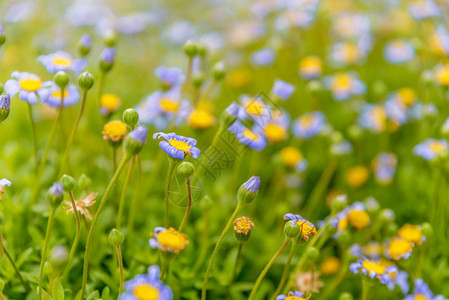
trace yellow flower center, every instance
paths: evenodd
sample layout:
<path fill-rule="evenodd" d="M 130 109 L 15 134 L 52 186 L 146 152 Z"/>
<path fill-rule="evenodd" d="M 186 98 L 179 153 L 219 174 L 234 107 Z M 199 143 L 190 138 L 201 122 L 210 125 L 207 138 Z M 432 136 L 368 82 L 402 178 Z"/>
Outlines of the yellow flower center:
<path fill-rule="evenodd" d="M 304 298 L 295 296 L 288 296 L 288 297 L 284 299 L 286 300 L 305 300 Z"/>
<path fill-rule="evenodd" d="M 353 209 L 348 212 L 348 221 L 350 225 L 358 229 L 361 229 L 369 225 L 370 221 L 370 216 L 363 210 Z"/>
<path fill-rule="evenodd" d="M 348 170 L 346 177 L 347 183 L 352 187 L 359 187 L 364 184 L 367 180 L 369 175 L 369 169 L 363 166 L 357 166 Z"/>
<path fill-rule="evenodd" d="M 449 65 L 442 65 L 444 66 L 440 66 L 435 72 L 435 80 L 442 85 L 449 86 Z"/>
<path fill-rule="evenodd" d="M 421 294 L 418 294 L 414 296 L 414 300 L 428 300 L 430 299 L 425 296 Z"/>
<path fill-rule="evenodd" d="M 340 74 L 335 75 L 332 81 L 331 88 L 332 86 L 332 90 L 348 90 L 352 87 L 353 79 L 349 74 L 344 73 L 340 73 Z"/>
<path fill-rule="evenodd" d="M 406 240 L 416 244 L 421 244 L 422 240 L 422 233 L 420 227 L 416 225 L 406 224 L 404 226 L 400 228 L 398 232 L 398 236 Z"/>
<path fill-rule="evenodd" d="M 410 242 L 406 240 L 402 239 L 398 238 L 400 239 L 395 239 L 390 242 L 389 247 L 389 253 L 391 257 L 391 258 L 396 260 L 401 258 L 403 256 L 413 250 L 413 243 Z"/>
<path fill-rule="evenodd" d="M 245 107 L 248 113 L 252 115 L 257 115 L 259 116 L 263 114 L 264 108 L 265 107 L 264 104 L 259 101 L 249 100 L 249 102 Z"/>
<path fill-rule="evenodd" d="M 109 112 L 113 112 L 117 110 L 121 103 L 121 101 L 119 97 L 114 94 L 103 94 L 101 97 L 101 107 L 106 108 Z"/>
<path fill-rule="evenodd" d="M 446 148 L 446 144 L 442 142 L 437 141 L 433 141 L 429 143 L 428 146 L 431 151 L 437 154 L 441 154 L 445 152 L 447 150 Z"/>
<path fill-rule="evenodd" d="M 126 125 L 124 122 L 117 120 L 113 120 L 115 121 L 111 121 L 104 125 L 102 134 L 103 134 L 105 140 L 111 140 L 115 142 L 122 140 L 123 140 L 127 132 Z"/>
<path fill-rule="evenodd" d="M 415 101 L 416 100 L 416 96 L 415 91 L 409 88 L 403 88 L 399 90 L 398 91 L 399 100 L 403 105 L 408 106 L 412 105 Z"/>
<path fill-rule="evenodd" d="M 337 225 L 337 229 L 340 231 L 342 231 L 346 229 L 348 224 L 348 219 L 346 218 L 340 218 Z"/>
<path fill-rule="evenodd" d="M 299 67 L 301 72 L 302 71 L 308 73 L 317 73 L 321 72 L 322 65 L 321 61 L 318 57 L 312 56 L 308 56 L 310 57 L 306 57 L 302 60 L 301 61 Z"/>
<path fill-rule="evenodd" d="M 302 154 L 297 148 L 289 146 L 284 148 L 280 151 L 280 155 L 283 162 L 289 167 L 295 167 L 297 163 L 301 161 L 303 159 L 303 155 Z"/>
<path fill-rule="evenodd" d="M 60 90 L 56 90 L 54 91 L 53 91 L 51 95 L 54 99 L 55 98 L 61 99 L 64 95 L 64 99 L 67 98 L 68 95 L 68 91 L 66 90 L 64 90 L 64 94 L 62 95 L 62 91 Z"/>
<path fill-rule="evenodd" d="M 190 114 L 188 122 L 191 127 L 198 129 L 202 129 L 210 127 L 214 125 L 215 121 L 215 120 L 212 114 L 207 111 L 203 110 L 195 110 Z"/>
<path fill-rule="evenodd" d="M 243 233 L 241 234 L 247 235 L 251 230 L 251 229 L 255 227 L 254 224 L 249 218 L 245 217 L 243 217 L 236 219 L 234 222 L 234 231 L 238 233 Z"/>
<path fill-rule="evenodd" d="M 238 69 L 233 71 L 232 71 L 227 78 L 227 81 L 229 85 L 233 88 L 241 88 L 246 86 L 251 82 L 252 78 L 252 74 L 250 70 L 246 69 Z"/>
<path fill-rule="evenodd" d="M 343 60 L 346 62 L 350 62 L 348 63 L 354 62 L 359 59 L 360 56 L 356 45 L 347 43 L 343 45 L 341 50 L 342 52 Z"/>
<path fill-rule="evenodd" d="M 71 66 L 72 62 L 72 60 L 68 58 L 59 56 L 55 56 L 53 59 L 53 63 L 58 66 L 61 66 L 67 68 Z"/>
<path fill-rule="evenodd" d="M 179 102 L 169 98 L 162 98 L 161 100 L 160 98 L 159 104 L 161 108 L 164 112 L 173 113 L 178 111 L 179 107 Z"/>
<path fill-rule="evenodd" d="M 312 236 L 317 234 L 315 226 L 308 222 L 300 221 L 298 221 L 299 226 L 300 224 L 301 230 L 301 234 L 302 236 L 307 237 Z M 306 238 L 304 239 L 308 240 Z"/>
<path fill-rule="evenodd" d="M 185 248 L 185 246 L 189 243 L 186 239 L 186 235 L 179 232 L 173 228 L 170 228 L 165 231 L 162 231 L 158 233 L 158 237 L 157 239 L 159 244 L 166 250 L 170 249 L 171 250 L 176 253 Z"/>
<path fill-rule="evenodd" d="M 31 78 L 27 78 L 19 80 L 19 85 L 21 89 L 27 91 L 31 92 L 35 92 L 39 90 L 40 89 L 42 84 L 42 80 L 41 79 Z"/>
<path fill-rule="evenodd" d="M 325 275 L 330 275 L 334 274 L 339 270 L 341 265 L 340 261 L 337 257 L 333 256 L 326 258 L 322 263 L 320 268 L 322 273 Z"/>
<path fill-rule="evenodd" d="M 374 129 L 377 131 L 382 131 L 385 129 L 386 121 L 386 115 L 385 108 L 382 106 L 375 106 L 371 111 L 374 123 Z"/>
<path fill-rule="evenodd" d="M 276 124 L 270 123 L 265 126 L 265 134 L 268 140 L 272 142 L 279 142 L 285 140 L 287 136 L 287 132 L 285 128 Z"/>
<path fill-rule="evenodd" d="M 192 147 L 188 142 L 184 141 L 176 140 L 178 139 L 174 138 L 168 141 L 171 146 L 179 150 L 184 152 L 188 152 L 191 148 Z"/>
<path fill-rule="evenodd" d="M 133 295 L 139 300 L 157 300 L 159 297 L 159 290 L 153 286 L 149 284 L 140 284 L 133 289 Z"/>
<path fill-rule="evenodd" d="M 259 136 L 252 131 L 248 129 L 244 129 L 243 133 L 242 131 L 243 136 L 244 136 L 254 141 L 257 141 L 259 138 Z"/>
<path fill-rule="evenodd" d="M 303 116 L 300 118 L 298 120 L 299 125 L 308 128 L 306 127 L 310 127 L 310 126 L 314 120 L 315 119 L 313 115 L 309 114 L 304 116 Z"/>
<path fill-rule="evenodd" d="M 377 274 L 380 274 L 378 275 L 385 273 L 385 266 L 379 262 L 376 261 L 364 260 L 362 263 L 363 266 L 368 272 L 373 271 Z"/>

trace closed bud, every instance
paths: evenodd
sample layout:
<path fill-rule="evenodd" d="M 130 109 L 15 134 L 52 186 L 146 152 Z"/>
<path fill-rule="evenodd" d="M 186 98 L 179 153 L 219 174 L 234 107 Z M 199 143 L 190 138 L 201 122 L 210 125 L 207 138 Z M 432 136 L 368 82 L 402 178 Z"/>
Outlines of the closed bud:
<path fill-rule="evenodd" d="M 331 200 L 331 208 L 333 213 L 337 213 L 341 211 L 346 207 L 347 203 L 347 195 L 346 195 L 342 194 L 344 195 L 339 195 L 335 197 Z"/>
<path fill-rule="evenodd" d="M 88 34 L 84 34 L 80 39 L 78 46 L 78 50 L 81 56 L 83 57 L 87 56 L 90 52 L 91 48 L 91 36 Z"/>
<path fill-rule="evenodd" d="M 342 244 L 344 245 L 348 245 L 351 241 L 351 235 L 348 230 L 343 230 L 345 231 L 340 232 L 337 237 L 337 241 Z"/>
<path fill-rule="evenodd" d="M 83 90 L 87 91 L 91 89 L 94 84 L 94 78 L 91 73 L 90 73 L 86 71 L 80 75 L 78 79 L 79 85 L 79 87 Z"/>
<path fill-rule="evenodd" d="M 198 53 L 201 57 L 205 57 L 206 56 L 208 51 L 207 52 L 207 48 L 206 45 L 200 42 L 196 42 L 198 43 L 196 44 Z"/>
<path fill-rule="evenodd" d="M 290 220 L 286 222 L 284 226 L 284 235 L 288 238 L 292 239 L 296 237 L 300 234 L 301 230 L 301 229 L 297 222 L 292 220 Z"/>
<path fill-rule="evenodd" d="M 225 75 L 225 71 L 226 72 L 224 63 L 220 61 L 221 62 L 217 62 L 213 67 L 213 72 L 215 80 L 219 81 L 223 79 Z"/>
<path fill-rule="evenodd" d="M 260 177 L 256 176 L 253 176 L 241 186 L 238 191 L 238 201 L 245 204 L 249 204 L 255 200 L 259 191 L 260 183 Z"/>
<path fill-rule="evenodd" d="M 67 192 L 72 192 L 74 189 L 76 185 L 76 182 L 74 178 L 68 175 L 65 174 L 61 177 L 60 182 L 62 183 L 64 191 Z"/>
<path fill-rule="evenodd" d="M 384 81 L 378 80 L 373 83 L 372 88 L 373 92 L 377 94 L 377 95 L 381 95 L 385 94 L 388 90 L 388 88 Z"/>
<path fill-rule="evenodd" d="M 3 26 L 0 23 L 0 46 L 4 44 L 6 40 L 6 38 Z"/>
<path fill-rule="evenodd" d="M 110 47 L 115 47 L 117 39 L 115 32 L 111 31 L 105 34 L 103 41 L 106 46 L 112 48 Z"/>
<path fill-rule="evenodd" d="M 385 222 L 385 223 L 394 221 L 395 217 L 395 214 L 393 210 L 389 209 L 382 209 L 382 211 L 380 213 L 379 217 L 381 221 Z"/>
<path fill-rule="evenodd" d="M 202 85 L 204 81 L 204 76 L 203 74 L 198 72 L 199 73 L 194 74 L 193 78 L 192 79 L 192 83 L 195 88 L 200 88 Z"/>
<path fill-rule="evenodd" d="M 112 68 L 114 63 L 115 57 L 115 52 L 116 52 L 115 48 L 105 48 L 102 52 L 100 56 L 100 70 L 105 73 L 110 71 Z"/>
<path fill-rule="evenodd" d="M 131 157 L 139 153 L 142 149 L 146 141 L 148 130 L 148 128 L 144 126 L 138 126 L 126 136 L 124 145 L 125 153 L 130 157 Z"/>
<path fill-rule="evenodd" d="M 54 247 L 51 251 L 49 261 L 56 270 L 57 268 L 60 272 L 64 268 L 68 260 L 69 253 L 66 247 L 61 245 L 59 245 Z"/>
<path fill-rule="evenodd" d="M 78 187 L 82 190 L 89 190 L 91 186 L 92 182 L 90 178 L 87 175 L 83 174 L 79 177 L 79 178 L 77 182 Z"/>
<path fill-rule="evenodd" d="M 201 209 L 206 210 L 210 209 L 212 207 L 213 203 L 213 202 L 210 196 L 208 195 L 206 195 L 201 199 L 200 204 Z"/>
<path fill-rule="evenodd" d="M 433 228 L 431 224 L 426 222 L 421 225 L 421 230 L 423 235 L 427 238 L 431 238 L 433 235 Z"/>
<path fill-rule="evenodd" d="M 64 189 L 62 183 L 58 182 L 55 182 L 49 190 L 47 194 L 47 197 L 51 205 L 51 206 L 56 207 L 62 202 L 63 198 Z"/>
<path fill-rule="evenodd" d="M 347 292 L 343 292 L 345 293 L 341 293 L 338 299 L 339 300 L 352 300 L 354 299 L 352 295 L 353 294 L 351 294 Z"/>
<path fill-rule="evenodd" d="M 320 254 L 319 250 L 318 249 L 314 247 L 311 247 L 306 250 L 306 255 L 309 260 L 313 262 L 317 260 L 319 258 Z"/>
<path fill-rule="evenodd" d="M 198 49 L 196 43 L 190 40 L 186 41 L 183 47 L 184 52 L 187 56 L 192 57 L 198 54 Z"/>
<path fill-rule="evenodd" d="M 118 230 L 114 228 L 110 233 L 108 239 L 109 243 L 115 247 L 116 247 L 122 244 L 124 240 L 124 235 Z"/>
<path fill-rule="evenodd" d="M 1 94 L 0 97 L 0 123 L 7 119 L 9 115 L 10 111 L 10 96 L 6 94 Z"/>
<path fill-rule="evenodd" d="M 181 162 L 177 168 L 177 172 L 186 179 L 189 179 L 195 171 L 195 168 L 193 164 L 189 162 Z"/>
<path fill-rule="evenodd" d="M 132 129 L 134 129 L 137 124 L 139 120 L 139 115 L 135 109 L 131 108 L 124 110 L 122 117 L 124 122 Z"/>
<path fill-rule="evenodd" d="M 67 73 L 64 71 L 58 71 L 54 76 L 54 78 L 53 79 L 56 84 L 57 85 L 62 89 L 66 87 L 69 81 L 69 77 Z"/>

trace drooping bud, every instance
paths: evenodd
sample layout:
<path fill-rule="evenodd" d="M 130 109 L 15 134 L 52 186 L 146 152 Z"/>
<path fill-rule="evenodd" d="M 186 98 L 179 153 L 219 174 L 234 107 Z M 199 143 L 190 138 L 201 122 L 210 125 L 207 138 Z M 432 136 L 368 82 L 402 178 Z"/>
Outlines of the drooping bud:
<path fill-rule="evenodd" d="M 0 97 L 0 123 L 7 119 L 9 115 L 10 111 L 10 96 L 6 94 L 1 94 Z"/>
<path fill-rule="evenodd" d="M 297 222 L 293 220 L 290 220 L 286 222 L 284 226 L 284 235 L 288 238 L 292 239 L 297 237 L 301 232 L 301 229 Z"/>
<path fill-rule="evenodd" d="M 259 191 L 260 183 L 260 177 L 256 176 L 253 176 L 241 186 L 238 191 L 238 201 L 245 204 L 249 204 L 255 200 Z"/>
<path fill-rule="evenodd" d="M 115 247 L 116 247 L 122 244 L 124 240 L 124 235 L 118 230 L 114 228 L 110 233 L 108 239 L 109 243 Z"/>
<path fill-rule="evenodd" d="M 124 122 L 125 122 L 127 126 L 129 126 L 131 130 L 134 129 L 137 124 L 139 120 L 139 115 L 135 109 L 131 108 L 125 110 L 122 116 Z"/>
<path fill-rule="evenodd" d="M 66 87 L 69 81 L 69 77 L 67 73 L 64 71 L 58 71 L 54 76 L 54 78 L 53 79 L 56 84 L 57 85 L 62 89 Z"/>
<path fill-rule="evenodd" d="M 88 34 L 83 34 L 79 41 L 78 48 L 80 55 L 83 57 L 87 56 L 90 53 L 92 40 L 90 35 Z"/>
<path fill-rule="evenodd" d="M 234 220 L 233 225 L 234 225 L 233 230 L 234 228 L 235 237 L 238 241 L 242 243 L 248 241 L 250 237 L 251 233 L 251 230 L 256 227 L 249 217 L 241 217 Z"/>
<path fill-rule="evenodd" d="M 177 172 L 186 179 L 189 179 L 195 171 L 195 168 L 193 164 L 189 162 L 181 162 L 177 168 Z"/>
<path fill-rule="evenodd" d="M 86 71 L 80 75 L 78 79 L 79 85 L 81 89 L 87 91 L 91 89 L 94 84 L 94 78 L 91 73 L 90 73 Z"/>
<path fill-rule="evenodd" d="M 71 192 L 74 190 L 76 183 L 75 179 L 72 177 L 68 175 L 64 174 L 61 178 L 60 181 L 62 183 L 64 191 L 67 192 Z"/>
<path fill-rule="evenodd" d="M 105 48 L 102 52 L 100 58 L 100 70 L 105 73 L 110 71 L 112 69 L 114 62 L 116 49 L 114 48 Z"/>
<path fill-rule="evenodd" d="M 53 207 L 57 207 L 62 202 L 63 198 L 64 189 L 62 183 L 58 182 L 55 182 L 49 190 L 47 194 L 47 197 L 50 203 Z"/>
<path fill-rule="evenodd" d="M 144 126 L 139 126 L 129 133 L 125 139 L 124 147 L 126 154 L 130 157 L 131 157 L 139 153 L 142 149 L 146 141 L 148 130 L 148 128 Z"/>

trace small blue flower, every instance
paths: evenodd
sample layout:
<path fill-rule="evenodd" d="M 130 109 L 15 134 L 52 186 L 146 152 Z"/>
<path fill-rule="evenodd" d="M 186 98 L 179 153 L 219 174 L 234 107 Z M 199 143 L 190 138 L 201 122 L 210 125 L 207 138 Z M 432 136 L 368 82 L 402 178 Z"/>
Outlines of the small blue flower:
<path fill-rule="evenodd" d="M 275 54 L 273 50 L 268 48 L 263 48 L 253 53 L 251 57 L 251 61 L 252 61 L 254 65 L 265 66 L 271 65 L 273 62 L 275 58 Z"/>
<path fill-rule="evenodd" d="M 260 127 L 256 126 L 251 130 L 244 126 L 239 121 L 235 121 L 228 129 L 228 131 L 233 132 L 236 137 L 240 143 L 249 147 L 254 150 L 260 151 L 266 147 L 267 143 L 265 136 L 264 136 Z"/>
<path fill-rule="evenodd" d="M 35 74 L 24 72 L 18 72 L 16 71 L 11 74 L 12 79 L 9 79 L 5 84 L 5 90 L 7 94 L 12 97 L 19 92 L 19 99 L 26 101 L 33 105 L 38 103 L 38 96 L 44 102 L 50 94 L 49 86 L 50 87 L 52 82 L 42 82 L 41 78 Z"/>
<path fill-rule="evenodd" d="M 277 79 L 275 82 L 271 92 L 272 95 L 277 97 L 283 100 L 287 100 L 294 92 L 296 90 L 294 86 L 284 81 L 280 80 Z"/>
<path fill-rule="evenodd" d="M 148 128 L 144 126 L 138 126 L 128 134 L 129 137 L 135 141 L 140 143 L 144 144 L 146 141 L 148 130 Z"/>
<path fill-rule="evenodd" d="M 1 94 L 0 97 L 0 111 L 3 110 L 9 110 L 10 108 L 10 96 L 7 94 Z"/>
<path fill-rule="evenodd" d="M 378 133 L 382 132 L 386 130 L 387 122 L 387 116 L 385 108 L 383 105 L 367 104 L 363 106 L 362 111 L 359 117 L 358 122 L 361 127 L 371 130 L 373 132 Z"/>
<path fill-rule="evenodd" d="M 153 139 L 160 139 L 159 145 L 161 149 L 171 157 L 176 159 L 183 160 L 185 157 L 185 155 L 190 155 L 194 158 L 198 157 L 200 153 L 199 149 L 195 147 L 197 143 L 195 139 L 182 136 L 178 135 L 174 133 L 169 133 L 167 134 L 162 132 L 158 132 L 153 135 Z"/>
<path fill-rule="evenodd" d="M 438 140 L 431 138 L 428 139 L 414 147 L 413 152 L 414 154 L 423 158 L 426 160 L 432 160 L 447 156 L 448 154 L 448 144 L 446 140 L 442 139 Z"/>
<path fill-rule="evenodd" d="M 91 48 L 92 40 L 91 36 L 88 34 L 83 34 L 80 39 L 80 45 L 86 48 Z"/>
<path fill-rule="evenodd" d="M 438 16 L 440 15 L 440 10 L 437 4 L 434 2 L 430 0 L 427 0 L 423 1 L 417 1 L 411 4 L 410 3 L 409 9 L 411 14 L 414 18 L 419 20 Z"/>
<path fill-rule="evenodd" d="M 116 49 L 111 47 L 110 47 L 103 49 L 103 51 L 101 53 L 100 58 L 103 63 L 110 64 L 114 63 L 115 56 L 116 52 Z"/>
<path fill-rule="evenodd" d="M 358 74 L 354 72 L 349 72 L 345 73 L 338 73 L 334 75 L 325 77 L 324 80 L 325 87 L 332 92 L 333 97 L 338 101 L 343 101 L 355 95 L 361 95 L 365 93 L 366 89 L 365 85 L 359 78 Z"/>
<path fill-rule="evenodd" d="M 7 187 L 11 186 L 11 182 L 7 179 L 6 178 L 2 178 L 1 180 L 0 178 L 0 200 L 2 200 L 2 196 L 4 193 L 4 188 Z"/>
<path fill-rule="evenodd" d="M 38 56 L 38 59 L 44 66 L 48 72 L 53 74 L 62 71 L 67 71 L 71 70 L 75 72 L 75 74 L 80 74 L 86 66 L 87 63 L 85 59 L 74 59 L 69 53 L 62 51 L 58 51 L 51 54 Z"/>
<path fill-rule="evenodd" d="M 403 63 L 409 61 L 413 59 L 415 55 L 413 44 L 409 41 L 404 39 L 394 39 L 386 44 L 384 51 L 384 56 L 388 61 L 396 64 Z"/>
<path fill-rule="evenodd" d="M 445 297 L 441 295 L 435 296 L 429 288 L 427 284 L 422 280 L 424 279 L 416 279 L 414 282 L 415 286 L 414 290 L 413 295 L 409 295 L 404 298 L 404 300 L 424 299 L 429 300 L 443 300 L 446 298 Z"/>
<path fill-rule="evenodd" d="M 395 173 L 396 168 L 397 164 L 397 158 L 395 154 L 391 153 L 384 152 L 377 155 L 373 162 L 373 167 L 375 172 L 376 180 L 379 183 L 385 185 L 391 183 L 392 180 Z"/>
<path fill-rule="evenodd" d="M 316 135 L 322 131 L 325 127 L 325 123 L 326 119 L 324 113 L 317 111 L 313 111 L 315 112 L 310 112 L 303 115 L 297 118 L 293 123 L 293 132 L 296 136 L 301 138 L 308 139 Z"/>
<path fill-rule="evenodd" d="M 260 184 L 261 182 L 260 177 L 256 176 L 252 176 L 251 178 L 246 181 L 243 185 L 244 186 L 242 187 L 251 192 L 256 193 L 259 191 Z"/>
<path fill-rule="evenodd" d="M 395 287 L 398 286 L 402 292 L 403 294 L 407 294 L 409 292 L 410 288 L 410 286 L 408 282 L 408 278 L 409 276 L 407 272 L 403 271 L 398 271 L 397 275 L 395 277 L 392 282 L 388 283 L 387 285 L 390 290 L 394 290 Z"/>
<path fill-rule="evenodd" d="M 298 291 L 293 292 L 291 291 L 290 291 L 287 295 L 280 295 L 276 297 L 276 300 L 283 300 L 285 299 L 290 300 L 288 299 L 295 300 L 304 300 L 303 295 L 304 294 Z"/>
<path fill-rule="evenodd" d="M 62 196 L 64 192 L 64 189 L 62 183 L 58 182 L 56 182 L 50 187 L 49 191 L 51 195 L 56 197 L 58 196 Z"/>
<path fill-rule="evenodd" d="M 184 82 L 185 76 L 183 75 L 183 71 L 179 68 L 175 67 L 171 68 L 163 66 L 157 67 L 154 73 L 160 79 L 162 83 L 165 88 L 169 89 L 175 86 L 180 85 Z"/>
<path fill-rule="evenodd" d="M 372 260 L 365 258 L 363 258 L 358 261 L 350 265 L 350 271 L 356 274 L 360 272 L 365 275 L 370 277 L 371 279 L 376 278 L 382 283 L 387 285 L 393 282 L 393 277 L 397 274 L 398 270 L 397 266 L 387 261 L 383 260 Z"/>
<path fill-rule="evenodd" d="M 138 275 L 131 280 L 124 283 L 125 292 L 120 295 L 120 300 L 137 300 L 149 298 L 159 300 L 173 300 L 173 295 L 172 291 L 170 287 L 163 284 L 163 282 L 159 280 L 160 272 L 158 265 L 154 265 L 149 267 L 147 274 L 142 274 Z"/>
<path fill-rule="evenodd" d="M 80 96 L 78 90 L 78 88 L 73 84 L 69 84 L 64 90 L 64 94 L 63 105 L 64 107 L 71 106 L 75 105 L 79 100 Z M 61 97 L 62 95 L 60 87 L 53 83 L 52 82 L 51 91 L 51 92 L 47 98 L 42 101 L 42 103 L 44 103 L 50 106 L 55 107 L 60 107 L 61 101 Z"/>
<path fill-rule="evenodd" d="M 234 102 L 232 102 L 225 110 L 226 114 L 234 118 L 237 118 L 238 116 L 238 114 L 241 108 L 241 106 Z"/>

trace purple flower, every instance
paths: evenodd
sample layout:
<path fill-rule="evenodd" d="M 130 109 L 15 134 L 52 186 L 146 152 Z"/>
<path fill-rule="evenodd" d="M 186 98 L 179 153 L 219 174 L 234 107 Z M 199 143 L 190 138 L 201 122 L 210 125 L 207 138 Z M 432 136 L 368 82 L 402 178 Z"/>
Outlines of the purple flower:
<path fill-rule="evenodd" d="M 0 110 L 9 110 L 10 108 L 10 96 L 7 94 L 3 94 L 1 95 L 0 96 Z"/>
<path fill-rule="evenodd" d="M 69 86 L 64 89 L 64 94 L 63 105 L 64 107 L 71 106 L 75 105 L 78 101 L 80 97 L 78 90 L 78 89 L 74 84 L 70 84 Z M 56 84 L 52 83 L 50 95 L 47 98 L 42 100 L 42 103 L 44 103 L 50 106 L 55 107 L 60 107 L 61 101 L 61 90 Z"/>
<path fill-rule="evenodd" d="M 433 300 L 441 300 L 445 299 L 444 296 L 440 295 L 439 296 L 435 296 L 429 288 L 427 284 L 422 280 L 424 279 L 416 279 L 414 282 L 415 286 L 413 295 L 409 295 L 404 298 L 404 300 L 424 299 Z"/>
<path fill-rule="evenodd" d="M 256 176 L 252 176 L 251 178 L 246 181 L 243 185 L 243 189 L 244 188 L 251 192 L 255 193 L 259 191 L 260 183 L 260 177 Z"/>
<path fill-rule="evenodd" d="M 283 100 L 287 100 L 292 94 L 295 90 L 294 86 L 284 81 L 280 80 L 276 80 L 272 89 L 271 94 Z"/>
<path fill-rule="evenodd" d="M 148 130 L 148 128 L 144 126 L 139 126 L 129 133 L 129 137 L 135 141 L 140 143 L 144 144 L 146 141 Z"/>
<path fill-rule="evenodd" d="M 171 68 L 163 66 L 157 67 L 154 73 L 162 82 L 163 86 L 169 89 L 177 85 L 179 85 L 183 83 L 185 77 L 181 69 L 175 67 Z"/>
<path fill-rule="evenodd" d="M 51 82 L 42 82 L 41 78 L 34 74 L 26 72 L 18 72 L 16 71 L 11 74 L 12 79 L 6 81 L 5 86 L 5 90 L 7 94 L 11 97 L 18 93 L 19 95 L 19 99 L 26 101 L 33 105 L 38 103 L 38 96 L 43 102 L 49 96 L 50 92 L 49 87 L 51 86 Z"/>
<path fill-rule="evenodd" d="M 163 300 L 173 300 L 173 294 L 170 287 L 163 284 L 163 282 L 159 280 L 160 271 L 158 265 L 154 265 L 149 267 L 147 274 L 142 274 L 138 275 L 131 280 L 126 282 L 124 285 L 125 291 L 124 293 L 120 295 L 120 300 L 137 300 L 142 299 L 142 292 L 144 296 L 147 291 L 151 291 L 158 296 L 154 299 Z"/>
<path fill-rule="evenodd" d="M 240 143 L 249 147 L 254 150 L 259 151 L 263 150 L 266 147 L 267 143 L 265 136 L 264 136 L 260 127 L 256 126 L 251 130 L 243 125 L 238 121 L 235 121 L 228 129 L 228 131 L 233 132 Z"/>
<path fill-rule="evenodd" d="M 162 132 L 158 132 L 153 135 L 153 139 L 160 139 L 159 145 L 161 149 L 171 157 L 176 159 L 183 160 L 186 154 L 190 155 L 194 158 L 198 157 L 200 153 L 199 149 L 195 147 L 197 143 L 195 139 L 182 136 L 178 135 L 174 133 L 169 133 L 167 134 Z"/>
<path fill-rule="evenodd" d="M 100 57 L 101 57 L 101 61 L 104 63 L 110 64 L 114 63 L 114 61 L 116 50 L 115 48 L 108 47 L 103 50 Z"/>
<path fill-rule="evenodd" d="M 89 34 L 85 34 L 81 36 L 80 41 L 80 45 L 83 47 L 87 48 L 91 48 L 91 46 L 92 40 L 90 35 Z"/>
<path fill-rule="evenodd" d="M 50 194 L 55 197 L 63 195 L 64 191 L 62 183 L 58 182 L 55 182 L 51 187 L 49 190 Z"/>
<path fill-rule="evenodd" d="M 38 59 L 44 66 L 48 72 L 53 74 L 62 71 L 66 71 L 73 70 L 76 74 L 80 74 L 86 65 L 86 59 L 74 59 L 69 53 L 62 51 L 58 51 L 51 54 L 38 56 Z"/>
<path fill-rule="evenodd" d="M 251 60 L 255 65 L 266 66 L 272 64 L 275 58 L 275 54 L 273 50 L 268 48 L 264 48 L 258 51 L 257 51 L 252 54 Z"/>

